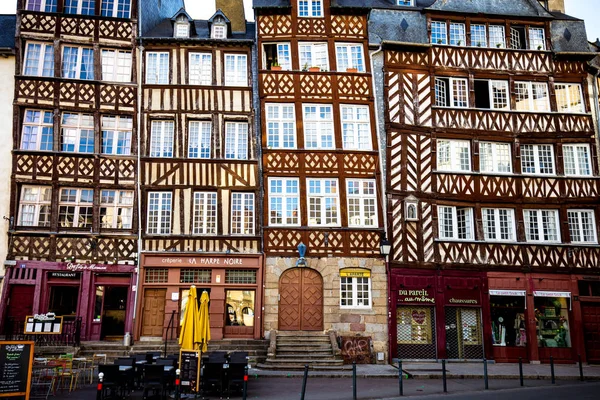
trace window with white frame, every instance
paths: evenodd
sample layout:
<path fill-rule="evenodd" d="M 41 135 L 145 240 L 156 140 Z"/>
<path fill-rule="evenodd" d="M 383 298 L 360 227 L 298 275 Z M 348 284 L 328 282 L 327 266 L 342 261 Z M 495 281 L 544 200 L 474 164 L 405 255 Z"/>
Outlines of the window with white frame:
<path fill-rule="evenodd" d="M 562 147 L 563 151 L 564 173 L 568 176 L 588 176 L 592 175 L 591 164 L 590 148 L 588 144 L 564 144 Z"/>
<path fill-rule="evenodd" d="M 465 24 L 461 23 L 450 23 L 450 28 L 449 26 L 450 32 L 449 37 L 450 41 L 450 45 L 457 46 L 462 46 L 466 45 L 466 37 Z"/>
<path fill-rule="evenodd" d="M 20 150 L 29 150 L 52 151 L 53 147 L 54 130 L 53 125 L 53 114 L 51 111 L 41 110 L 36 110 L 26 109 L 24 115 Z"/>
<path fill-rule="evenodd" d="M 63 228 L 91 228 L 93 217 L 93 189 L 62 188 L 60 189 L 59 204 L 59 226 Z"/>
<path fill-rule="evenodd" d="M 102 228 L 111 229 L 132 229 L 132 224 L 134 197 L 134 191 L 118 190 L 102 190 L 100 198 L 100 220 Z"/>
<path fill-rule="evenodd" d="M 294 149 L 297 147 L 296 142 L 296 132 L 295 109 L 294 104 L 280 104 L 270 103 L 265 105 L 266 111 L 266 120 L 267 142 L 268 148 L 277 149 Z"/>
<path fill-rule="evenodd" d="M 95 0 L 65 0 L 64 8 L 64 12 L 67 14 L 92 15 L 94 15 L 95 11 Z"/>
<path fill-rule="evenodd" d="M 63 46 L 62 65 L 62 77 L 71 79 L 94 80 L 94 57 L 92 48 L 69 46 Z"/>
<path fill-rule="evenodd" d="M 445 45 L 448 44 L 448 39 L 446 23 L 439 21 L 431 21 L 431 44 L 441 44 Z"/>
<path fill-rule="evenodd" d="M 489 25 L 489 47 L 496 48 L 506 48 L 506 42 L 505 27 L 498 25 Z"/>
<path fill-rule="evenodd" d="M 211 234 L 217 234 L 217 193 L 213 192 L 194 192 L 193 215 L 193 233 L 206 235 Z"/>
<path fill-rule="evenodd" d="M 25 51 L 23 67 L 23 74 L 29 76 L 33 76 L 54 77 L 54 50 L 53 45 L 49 43 L 27 42 L 25 47 Z"/>
<path fill-rule="evenodd" d="M 263 63 L 263 68 L 270 69 L 277 66 L 281 67 L 281 70 L 292 70 L 291 57 L 291 50 L 290 43 L 286 42 L 282 43 L 271 43 L 263 44 L 263 52 L 264 56 Z"/>
<path fill-rule="evenodd" d="M 193 53 L 189 53 L 189 85 L 212 85 L 212 53 Z"/>
<path fill-rule="evenodd" d="M 491 173 L 512 173 L 512 166 L 511 147 L 510 143 L 488 142 L 479 142 L 480 172 Z"/>
<path fill-rule="evenodd" d="M 108 50 L 104 49 L 101 51 L 102 73 L 102 81 L 121 82 L 131 82 L 132 70 L 132 54 L 130 51 L 116 50 Z"/>
<path fill-rule="evenodd" d="M 52 200 L 51 196 L 52 192 L 52 187 L 34 186 L 23 186 L 21 189 L 21 194 L 19 204 L 19 216 L 17 226 L 28 226 L 49 227 L 51 220 L 51 204 Z"/>
<path fill-rule="evenodd" d="M 437 141 L 437 169 L 441 171 L 445 171 L 468 172 L 472 170 L 471 168 L 470 141 L 459 140 L 439 139 Z"/>
<path fill-rule="evenodd" d="M 471 38 L 471 46 L 476 47 L 487 47 L 488 42 L 487 39 L 487 32 L 486 25 L 482 24 L 470 24 Z"/>
<path fill-rule="evenodd" d="M 227 122 L 225 125 L 225 159 L 235 159 L 246 160 L 249 158 L 248 153 L 248 124 L 245 122 Z"/>
<path fill-rule="evenodd" d="M 225 54 L 225 86 L 248 86 L 247 58 L 247 54 Z"/>
<path fill-rule="evenodd" d="M 29 11 L 54 12 L 57 12 L 57 4 L 58 0 L 27 0 L 26 4 L 25 9 Z"/>
<path fill-rule="evenodd" d="M 543 28 L 539 28 L 529 27 L 529 50 L 545 50 L 546 45 L 545 42 L 545 34 Z"/>
<path fill-rule="evenodd" d="M 151 122 L 151 130 L 150 157 L 157 157 L 166 158 L 173 157 L 174 135 L 174 122 L 166 120 L 156 120 Z"/>
<path fill-rule="evenodd" d="M 513 49 L 524 49 L 525 36 L 524 35 L 524 28 L 522 27 L 515 27 L 511 26 L 510 29 L 510 48 Z"/>
<path fill-rule="evenodd" d="M 528 210 L 523 210 L 526 239 L 529 242 L 551 242 L 555 243 L 560 242 L 559 219 L 558 210 L 539 210 L 532 209 Z"/>
<path fill-rule="evenodd" d="M 273 178 L 268 179 L 269 187 L 269 226 L 300 226 L 299 194 L 299 178 Z"/>
<path fill-rule="evenodd" d="M 533 145 L 529 144 L 523 144 L 521 147 L 521 169 L 523 174 L 538 174 L 551 175 L 555 174 L 554 161 L 554 150 L 552 145 L 548 144 Z"/>
<path fill-rule="evenodd" d="M 200 158 L 207 159 L 211 158 L 211 133 L 212 125 L 210 121 L 189 121 L 188 152 L 188 158 Z"/>
<path fill-rule="evenodd" d="M 484 237 L 486 241 L 516 241 L 514 210 L 512 209 L 498 208 L 483 208 L 482 213 Z"/>
<path fill-rule="evenodd" d="M 451 107 L 468 108 L 468 88 L 467 79 L 461 78 L 441 78 L 435 77 L 435 94 L 436 106 L 443 107 Z"/>
<path fill-rule="evenodd" d="M 305 145 L 305 148 L 310 149 L 334 149 L 335 147 L 333 124 L 332 105 L 303 105 L 303 118 Z"/>
<path fill-rule="evenodd" d="M 570 236 L 572 243 L 597 243 L 597 234 L 595 220 L 595 214 L 594 210 L 568 210 L 567 213 Z"/>
<path fill-rule="evenodd" d="M 146 55 L 146 84 L 169 84 L 169 52 L 147 52 Z"/>
<path fill-rule="evenodd" d="M 365 66 L 363 54 L 363 47 L 361 44 L 337 43 L 336 46 L 336 55 L 337 71 L 345 71 L 350 68 L 355 68 L 359 72 L 365 72 Z"/>
<path fill-rule="evenodd" d="M 339 185 L 337 179 L 307 179 L 308 215 L 308 226 L 340 226 L 339 215 Z"/>
<path fill-rule="evenodd" d="M 110 116 L 106 115 L 101 118 L 102 124 L 102 154 L 121 155 L 131 155 L 131 150 L 132 136 L 133 118 L 126 116 Z"/>
<path fill-rule="evenodd" d="M 327 47 L 327 43 L 309 43 L 301 42 L 299 45 L 299 63 L 302 69 L 306 70 L 311 67 L 319 67 L 321 71 L 329 71 L 329 60 Z"/>
<path fill-rule="evenodd" d="M 362 308 L 367 309 L 371 308 L 371 279 L 367 277 L 348 277 L 344 276 L 340 278 L 340 308 Z"/>
<path fill-rule="evenodd" d="M 69 113 L 65 112 L 62 116 L 61 127 L 61 151 L 67 152 L 90 153 L 94 153 L 94 122 L 93 115 L 87 114 Z"/>
<path fill-rule="evenodd" d="M 503 110 L 509 110 L 510 108 L 508 81 L 496 80 L 482 80 L 478 79 L 474 81 L 475 103 L 476 108 L 484 109 Z"/>
<path fill-rule="evenodd" d="M 102 0 L 101 9 L 101 15 L 104 16 L 118 18 L 130 18 L 131 8 L 130 0 Z"/>
<path fill-rule="evenodd" d="M 298 0 L 298 16 L 301 17 L 315 17 L 313 18 L 323 17 L 323 5 L 322 0 Z"/>
<path fill-rule="evenodd" d="M 255 215 L 254 193 L 249 193 L 239 192 L 237 193 L 232 193 L 231 228 L 231 234 L 238 235 L 254 235 L 255 231 L 254 225 Z"/>
<path fill-rule="evenodd" d="M 147 234 L 171 234 L 172 205 L 172 192 L 148 192 L 148 199 Z"/>
<path fill-rule="evenodd" d="M 584 113 L 584 109 L 582 92 L 580 84 L 573 84 L 557 83 L 555 86 L 557 105 L 557 111 L 561 112 Z"/>
<path fill-rule="evenodd" d="M 220 21 L 218 22 L 214 22 L 211 27 L 211 38 L 214 39 L 223 39 L 227 38 L 227 26 L 224 20 L 220 19 Z"/>
<path fill-rule="evenodd" d="M 179 38 L 187 38 L 189 37 L 190 27 L 190 23 L 188 19 L 185 15 L 180 15 L 179 18 L 178 16 L 174 25 L 174 37 Z"/>
<path fill-rule="evenodd" d="M 519 111 L 550 111 L 550 100 L 547 83 L 535 82 L 515 82 L 515 88 L 516 110 Z"/>
<path fill-rule="evenodd" d="M 368 106 L 363 106 L 341 105 L 341 118 L 343 142 L 343 148 L 347 150 L 372 150 L 372 139 L 371 135 L 369 110 Z"/>
<path fill-rule="evenodd" d="M 414 6 L 414 0 L 397 0 L 396 3 L 397 5 L 402 6 Z"/>
<path fill-rule="evenodd" d="M 466 240 L 470 240 L 474 239 L 473 228 L 473 209 L 468 207 L 442 206 L 438 206 L 439 239 Z"/>
<path fill-rule="evenodd" d="M 346 179 L 348 218 L 348 227 L 378 227 L 377 204 L 377 193 L 375 180 L 359 179 Z"/>

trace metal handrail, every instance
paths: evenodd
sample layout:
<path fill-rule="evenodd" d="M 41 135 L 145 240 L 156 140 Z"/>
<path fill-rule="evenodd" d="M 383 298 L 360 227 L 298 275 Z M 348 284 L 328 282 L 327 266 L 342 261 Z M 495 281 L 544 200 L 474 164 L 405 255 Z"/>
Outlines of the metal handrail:
<path fill-rule="evenodd" d="M 167 355 L 167 349 L 168 341 L 173 339 L 177 337 L 177 331 L 179 327 L 178 320 L 179 313 L 173 310 L 167 327 L 165 333 L 164 338 L 164 357 L 168 356 Z"/>

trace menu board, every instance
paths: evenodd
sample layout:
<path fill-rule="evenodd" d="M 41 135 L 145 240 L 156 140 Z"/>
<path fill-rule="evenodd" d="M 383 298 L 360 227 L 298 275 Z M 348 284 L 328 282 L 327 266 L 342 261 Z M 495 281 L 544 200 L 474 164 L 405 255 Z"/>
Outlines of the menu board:
<path fill-rule="evenodd" d="M 14 342 L 0 341 L 0 397 L 25 396 L 25 399 L 29 399 L 31 380 L 31 372 L 33 363 L 34 347 L 34 342 Z"/>
<path fill-rule="evenodd" d="M 180 362 L 179 360 L 180 376 L 181 386 L 186 387 L 198 393 L 200 380 L 200 352 L 191 350 L 180 350 Z"/>

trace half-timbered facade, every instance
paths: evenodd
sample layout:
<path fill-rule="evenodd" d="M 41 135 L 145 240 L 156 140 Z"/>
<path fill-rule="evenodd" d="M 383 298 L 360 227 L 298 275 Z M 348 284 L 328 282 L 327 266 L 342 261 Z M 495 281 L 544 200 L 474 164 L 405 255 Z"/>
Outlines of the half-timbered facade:
<path fill-rule="evenodd" d="M 387 180 L 389 231 L 393 239 L 390 279 L 390 349 L 401 358 L 434 359 L 479 359 L 547 361 L 551 357 L 568 363 L 595 346 L 581 328 L 586 308 L 580 302 L 581 290 L 591 291 L 591 287 L 578 282 L 581 275 L 598 277 L 599 180 L 596 142 L 587 65 L 592 57 L 587 43 L 583 22 L 559 13 L 550 13 L 535 1 L 416 1 L 407 6 L 371 12 L 372 43 L 384 46 L 384 78 L 388 151 Z"/>
<path fill-rule="evenodd" d="M 208 20 L 193 20 L 183 8 L 144 31 L 142 36 L 141 155 L 142 252 L 136 337 L 161 340 L 166 327 L 179 325 L 180 312 L 185 306 L 190 285 L 195 284 L 199 291 L 208 290 L 211 300 L 210 314 L 213 339 L 239 337 L 260 338 L 262 334 L 260 312 L 262 305 L 262 265 L 259 211 L 258 151 L 256 137 L 253 90 L 254 24 L 245 22 L 242 2 L 228 2 L 227 15 L 217 3 L 217 12 Z"/>
<path fill-rule="evenodd" d="M 368 48 L 367 21 L 368 9 L 360 2 L 319 0 L 254 1 L 257 27 L 261 141 L 264 195 L 263 208 L 265 267 L 265 331 L 314 331 L 333 330 L 340 336 L 347 335 L 369 337 L 376 352 L 386 352 L 386 284 L 385 263 L 379 249 L 384 223 L 382 200 L 379 148 L 376 130 L 372 70 Z"/>

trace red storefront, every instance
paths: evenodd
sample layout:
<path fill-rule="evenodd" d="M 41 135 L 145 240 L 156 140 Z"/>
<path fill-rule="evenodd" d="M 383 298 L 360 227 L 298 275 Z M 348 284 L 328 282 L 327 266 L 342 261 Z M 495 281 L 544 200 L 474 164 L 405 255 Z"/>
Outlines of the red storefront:
<path fill-rule="evenodd" d="M 9 321 L 25 321 L 25 316 L 50 312 L 62 317 L 65 322 L 81 319 L 81 340 L 122 339 L 126 332 L 131 332 L 133 327 L 132 321 L 135 297 L 136 274 L 134 265 L 106 264 L 82 264 L 35 261 L 17 261 L 15 266 L 7 268 L 0 308 L 0 319 L 5 327 Z"/>

